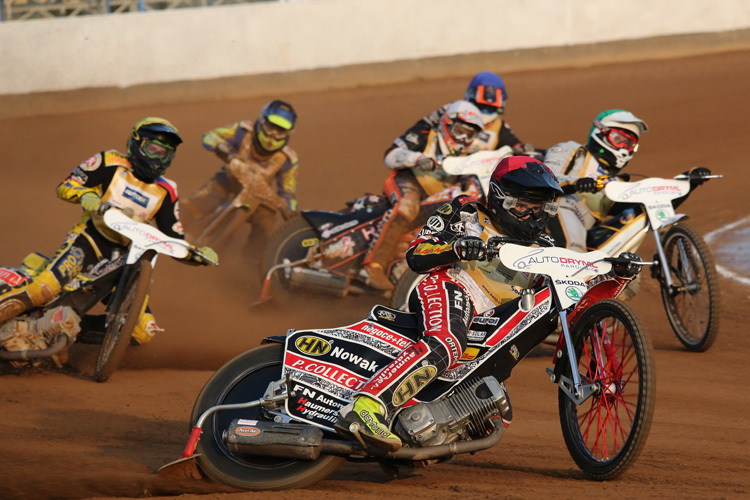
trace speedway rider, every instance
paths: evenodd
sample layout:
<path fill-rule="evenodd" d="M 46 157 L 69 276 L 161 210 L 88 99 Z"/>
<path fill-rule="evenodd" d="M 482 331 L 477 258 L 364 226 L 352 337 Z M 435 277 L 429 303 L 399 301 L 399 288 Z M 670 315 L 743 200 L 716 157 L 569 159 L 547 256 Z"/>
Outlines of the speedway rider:
<path fill-rule="evenodd" d="M 515 156 L 502 159 L 493 173 L 486 206 L 464 195 L 441 207 L 427 222 L 406 253 L 407 262 L 413 271 L 427 275 L 409 296 L 409 309 L 416 312 L 421 341 L 403 351 L 391 362 L 375 374 L 351 403 L 340 410 L 341 417 L 335 425 L 336 430 L 346 436 L 360 437 L 370 445 L 390 451 L 397 451 L 402 444 L 398 436 L 390 432 L 390 424 L 399 407 L 413 398 L 419 390 L 458 362 L 467 344 L 467 333 L 474 316 L 518 297 L 518 290 L 541 285 L 543 281 L 536 276 L 507 269 L 498 261 L 487 262 L 487 242 L 490 237 L 506 236 L 528 245 L 538 244 L 551 245 L 551 239 L 544 232 L 547 222 L 556 215 L 557 205 L 553 200 L 562 192 L 555 176 L 547 166 L 532 157 Z M 426 376 L 419 386 L 405 382 L 418 370 Z M 639 271 L 639 266 L 629 265 L 617 272 L 630 277 Z"/>
<path fill-rule="evenodd" d="M 2 287 L 0 295 L 0 323 L 7 321 L 30 308 L 43 305 L 59 294 L 62 288 L 80 273 L 90 271 L 102 262 L 126 251 L 129 241 L 105 225 L 102 216 L 98 211 L 103 202 L 108 202 L 125 209 L 131 209 L 137 216 L 154 222 L 158 229 L 170 237 L 184 239 L 182 226 L 178 216 L 177 184 L 162 176 L 173 161 L 177 147 L 182 141 L 176 128 L 168 120 L 148 116 L 133 127 L 128 141 L 126 154 L 113 150 L 98 153 L 82 163 L 57 187 L 57 197 L 72 203 L 80 203 L 85 212 L 82 218 L 50 260 L 38 269 L 37 273 L 13 287 Z M 155 333 L 162 330 L 156 326 L 154 317 L 147 309 L 131 337 L 136 343 L 143 344 L 150 341 Z M 208 265 L 211 263 L 192 251 L 183 261 Z M 218 260 L 216 253 L 207 246 L 198 250 L 214 261 Z"/>
<path fill-rule="evenodd" d="M 460 100 L 450 104 L 435 125 L 422 119 L 395 140 L 391 147 L 385 152 L 385 166 L 394 171 L 384 184 L 384 191 L 391 201 L 392 207 L 387 215 L 379 236 L 373 244 L 364 260 L 364 268 L 367 274 L 366 281 L 372 287 L 383 290 L 390 290 L 394 287 L 388 277 L 388 268 L 396 256 L 400 236 L 411 229 L 419 214 L 421 201 L 457 182 L 459 177 L 449 175 L 440 167 L 438 159 L 444 156 L 461 156 L 466 147 L 476 139 L 484 124 L 480 110 L 468 101 Z"/>
<path fill-rule="evenodd" d="M 202 141 L 204 148 L 216 154 L 225 164 L 208 182 L 182 202 L 182 210 L 186 214 L 185 221 L 188 234 L 193 233 L 193 224 L 204 217 L 213 213 L 215 209 L 234 198 L 243 189 L 240 180 L 249 163 L 259 167 L 274 193 L 280 197 L 283 204 L 280 208 L 285 213 L 297 210 L 296 189 L 297 181 L 298 159 L 296 154 L 287 144 L 296 125 L 297 115 L 290 103 L 279 100 L 267 102 L 254 122 L 247 120 L 216 128 L 204 134 Z M 273 222 L 268 213 L 259 212 L 252 218 L 251 223 L 265 228 L 267 235 Z"/>

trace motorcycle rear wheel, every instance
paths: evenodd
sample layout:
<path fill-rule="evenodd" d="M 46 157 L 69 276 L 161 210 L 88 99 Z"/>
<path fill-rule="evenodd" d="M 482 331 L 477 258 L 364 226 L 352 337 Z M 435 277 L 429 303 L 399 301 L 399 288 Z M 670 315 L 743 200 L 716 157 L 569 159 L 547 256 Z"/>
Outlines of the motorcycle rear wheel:
<path fill-rule="evenodd" d="M 264 420 L 263 410 L 258 407 L 248 409 L 217 412 L 208 417 L 204 423 L 202 436 L 196 449 L 198 465 L 205 474 L 215 481 L 236 488 L 255 491 L 300 488 L 316 483 L 331 474 L 345 461 L 344 457 L 321 455 L 316 461 L 309 461 L 267 457 L 238 456 L 231 453 L 222 441 L 222 435 L 233 419 L 241 418 L 256 420 Z M 269 383 L 281 377 L 283 346 L 279 344 L 266 344 L 238 356 L 223 366 L 209 379 L 196 400 L 191 417 L 191 427 L 208 408 L 218 405 L 245 402 L 262 398 Z"/>
<path fill-rule="evenodd" d="M 591 478 L 599 480 L 613 479 L 623 473 L 636 459 L 646 442 L 654 412 L 656 387 L 653 349 L 650 339 L 643 330 L 637 317 L 628 305 L 614 300 L 603 300 L 591 306 L 576 323 L 571 333 L 582 382 L 596 384 L 600 389 L 580 405 L 576 405 L 561 389 L 558 394 L 559 413 L 563 436 L 570 454 L 581 470 Z M 562 375 L 572 379 L 570 365 L 566 364 Z"/>
<path fill-rule="evenodd" d="M 298 216 L 289 220 L 268 239 L 261 261 L 260 276 L 264 279 L 268 271 L 274 266 L 282 263 L 293 262 L 303 259 L 307 256 L 311 247 L 319 244 L 319 238 L 313 229 L 304 218 Z M 270 296 L 278 296 L 291 295 L 292 285 L 283 268 L 274 273 L 271 280 Z"/>
<path fill-rule="evenodd" d="M 672 328 L 680 341 L 689 351 L 702 352 L 710 348 L 716 339 L 719 329 L 720 295 L 718 285 L 718 277 L 714 261 L 708 246 L 698 232 L 688 225 L 679 224 L 671 227 L 667 232 L 662 241 L 667 263 L 674 285 L 672 291 L 667 288 L 664 279 L 660 279 L 662 297 L 668 319 Z"/>
<path fill-rule="evenodd" d="M 110 303 L 107 308 L 107 316 L 111 314 L 94 370 L 94 380 L 98 382 L 106 382 L 119 366 L 124 358 L 132 334 L 139 322 L 151 285 L 151 278 L 153 270 L 150 261 L 144 259 L 135 263 L 130 270 L 126 287 L 117 302 Z"/>
<path fill-rule="evenodd" d="M 417 285 L 426 275 L 422 274 L 418 274 L 407 268 L 396 283 L 390 299 L 390 307 L 403 311 L 409 311 L 409 297 L 411 293 Z"/>

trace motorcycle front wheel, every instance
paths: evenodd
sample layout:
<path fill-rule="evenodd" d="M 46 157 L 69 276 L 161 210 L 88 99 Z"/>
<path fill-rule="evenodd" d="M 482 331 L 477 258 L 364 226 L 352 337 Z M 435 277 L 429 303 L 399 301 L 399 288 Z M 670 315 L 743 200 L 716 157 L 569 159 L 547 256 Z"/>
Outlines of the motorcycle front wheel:
<path fill-rule="evenodd" d="M 222 435 L 232 421 L 239 418 L 254 420 L 266 419 L 260 406 L 241 410 L 220 411 L 209 416 L 204 422 L 203 431 L 196 450 L 198 465 L 205 474 L 215 481 L 233 487 L 246 490 L 279 490 L 305 487 L 322 480 L 333 472 L 345 461 L 344 457 L 321 455 L 316 461 L 309 461 L 259 456 L 238 456 L 231 453 L 222 441 Z M 191 427 L 208 408 L 218 405 L 248 402 L 262 398 L 269 383 L 281 378 L 283 348 L 282 344 L 267 344 L 256 348 L 241 355 L 228 362 L 211 377 L 198 396 L 192 412 Z"/>
<path fill-rule="evenodd" d="M 133 332 L 140 320 L 141 315 L 144 309 L 151 284 L 152 268 L 150 261 L 143 259 L 135 263 L 129 271 L 129 275 L 123 291 L 119 294 L 119 298 L 110 303 L 107 308 L 107 320 L 106 331 L 96 363 L 94 373 L 94 380 L 98 382 L 106 382 L 119 366 L 124 358 Z"/>
<path fill-rule="evenodd" d="M 660 280 L 662 297 L 669 322 L 681 343 L 690 351 L 702 352 L 707 350 L 715 342 L 719 328 L 719 297 L 718 278 L 714 261 L 708 246 L 698 232 L 691 227 L 683 224 L 679 224 L 671 227 L 664 236 L 662 242 L 668 267 L 673 283 L 672 289 L 667 288 L 664 278 Z"/>
<path fill-rule="evenodd" d="M 645 444 L 653 416 L 655 401 L 655 374 L 653 349 L 650 339 L 643 330 L 635 314 L 627 304 L 613 300 L 603 300 L 591 306 L 576 323 L 571 333 L 579 373 L 584 384 L 595 384 L 598 390 L 580 405 L 576 405 L 561 389 L 558 394 L 559 415 L 565 443 L 574 461 L 585 474 L 594 479 L 603 480 L 616 478 L 632 465 Z M 561 373 L 572 380 L 571 370 L 568 363 Z"/>

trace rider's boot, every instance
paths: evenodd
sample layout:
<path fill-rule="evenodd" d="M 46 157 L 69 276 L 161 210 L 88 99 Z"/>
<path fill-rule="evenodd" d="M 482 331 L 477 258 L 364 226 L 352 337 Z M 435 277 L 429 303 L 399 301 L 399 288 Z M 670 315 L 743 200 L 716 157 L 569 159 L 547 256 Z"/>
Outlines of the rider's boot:
<path fill-rule="evenodd" d="M 146 311 L 141 316 L 138 324 L 135 328 L 131 336 L 132 340 L 132 343 L 139 345 L 144 345 L 152 340 L 156 333 L 162 332 L 165 330 L 158 326 L 155 320 L 155 316 L 150 312 Z"/>
<path fill-rule="evenodd" d="M 342 416 L 333 427 L 344 436 L 353 436 L 364 446 L 370 445 L 391 452 L 398 451 L 402 445 L 401 438 L 390 432 L 385 407 L 378 399 L 365 395 L 359 395 L 353 402 L 339 410 Z"/>
<path fill-rule="evenodd" d="M 0 325 L 1 324 L 15 317 L 30 308 L 40 306 L 48 302 L 60 293 L 61 289 L 61 285 L 53 273 L 48 269 L 12 288 L 3 286 L 0 290 Z"/>
<path fill-rule="evenodd" d="M 384 226 L 374 244 L 371 248 L 364 260 L 364 269 L 367 275 L 366 280 L 368 285 L 379 290 L 393 290 L 394 286 L 387 276 L 387 271 L 397 252 L 400 238 L 408 230 L 409 222 L 400 213 L 396 212 L 389 219 Z"/>

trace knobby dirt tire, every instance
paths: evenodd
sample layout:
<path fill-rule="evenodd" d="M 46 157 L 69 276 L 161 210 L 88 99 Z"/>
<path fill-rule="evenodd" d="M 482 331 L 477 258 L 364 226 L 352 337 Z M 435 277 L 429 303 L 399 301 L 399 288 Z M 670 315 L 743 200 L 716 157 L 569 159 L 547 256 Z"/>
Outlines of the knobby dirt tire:
<path fill-rule="evenodd" d="M 323 479 L 332 473 L 346 460 L 342 457 L 322 455 L 315 461 L 298 460 L 259 456 L 255 457 L 233 455 L 222 442 L 221 435 L 233 420 L 239 418 L 254 420 L 266 419 L 261 408 L 254 407 L 248 409 L 216 412 L 204 421 L 203 431 L 196 450 L 199 468 L 212 480 L 235 488 L 247 490 L 279 490 L 305 487 Z M 250 401 L 262 398 L 269 383 L 281 377 L 283 349 L 282 344 L 266 344 L 238 356 L 219 369 L 205 384 L 194 405 L 191 418 L 191 426 L 195 424 L 203 413 L 212 406 Z"/>
<path fill-rule="evenodd" d="M 678 224 L 671 227 L 664 236 L 662 241 L 667 263 L 674 285 L 679 288 L 673 292 L 667 289 L 664 278 L 661 279 L 661 293 L 667 316 L 671 326 L 680 341 L 689 351 L 701 352 L 709 349 L 716 339 L 719 329 L 720 299 L 719 282 L 714 260 L 706 242 L 692 227 L 684 224 Z M 680 255 L 684 255 L 688 266 L 684 265 Z"/>
<path fill-rule="evenodd" d="M 605 480 L 616 478 L 633 464 L 646 442 L 654 412 L 656 388 L 653 346 L 634 313 L 628 305 L 616 300 L 603 300 L 591 306 L 576 323 L 571 333 L 580 375 L 584 383 L 595 383 L 600 389 L 578 406 L 562 390 L 558 391 L 559 414 L 563 436 L 570 454 L 581 470 L 592 479 Z M 566 362 L 562 374 L 572 380 L 570 365 Z"/>
<path fill-rule="evenodd" d="M 140 320 L 150 288 L 153 269 L 149 260 L 140 260 L 131 267 L 126 287 L 118 302 L 109 304 L 107 309 L 113 313 L 112 319 L 107 326 L 105 334 L 99 354 L 97 358 L 94 373 L 94 380 L 98 382 L 106 382 L 119 366 L 124 358 L 133 332 Z"/>
<path fill-rule="evenodd" d="M 297 215 L 289 220 L 275 232 L 271 236 L 268 240 L 261 261 L 260 277 L 264 279 L 268 271 L 275 265 L 285 262 L 293 262 L 305 258 L 311 248 L 319 243 L 319 238 L 313 229 L 302 216 Z M 292 296 L 292 286 L 286 276 L 284 269 L 275 272 L 272 278 L 269 296 L 281 298 Z"/>

